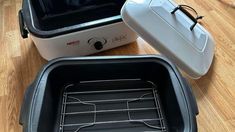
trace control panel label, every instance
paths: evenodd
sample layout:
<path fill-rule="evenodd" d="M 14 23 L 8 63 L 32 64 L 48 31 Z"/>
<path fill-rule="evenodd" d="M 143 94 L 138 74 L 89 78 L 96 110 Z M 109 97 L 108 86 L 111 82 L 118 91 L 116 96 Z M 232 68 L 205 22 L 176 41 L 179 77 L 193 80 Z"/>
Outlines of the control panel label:
<path fill-rule="evenodd" d="M 115 42 L 119 42 L 123 41 L 127 39 L 127 34 L 123 35 L 117 36 L 113 38 L 112 37 L 112 42 L 115 43 Z"/>

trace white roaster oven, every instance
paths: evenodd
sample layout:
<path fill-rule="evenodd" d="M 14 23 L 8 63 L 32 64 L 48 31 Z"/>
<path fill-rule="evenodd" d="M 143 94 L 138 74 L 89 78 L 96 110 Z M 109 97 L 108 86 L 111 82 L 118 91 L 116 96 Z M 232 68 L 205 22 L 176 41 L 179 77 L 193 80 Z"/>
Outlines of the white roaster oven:
<path fill-rule="evenodd" d="M 23 0 L 23 8 L 19 12 L 19 18 L 22 37 L 26 38 L 29 31 L 30 36 L 35 44 L 41 56 L 46 59 L 49 60 L 59 57 L 70 56 L 81 56 L 93 54 L 99 52 L 110 49 L 130 43 L 135 41 L 137 37 L 136 33 L 131 30 L 123 23 L 120 13 L 121 9 L 126 0 Z"/>

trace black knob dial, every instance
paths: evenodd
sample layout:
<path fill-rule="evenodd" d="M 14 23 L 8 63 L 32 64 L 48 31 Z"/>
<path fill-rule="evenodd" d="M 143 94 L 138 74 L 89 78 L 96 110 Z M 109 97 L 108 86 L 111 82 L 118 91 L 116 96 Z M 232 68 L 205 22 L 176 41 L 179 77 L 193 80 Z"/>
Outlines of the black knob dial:
<path fill-rule="evenodd" d="M 100 50 L 104 47 L 103 46 L 102 42 L 98 41 L 94 43 L 94 46 L 96 50 Z"/>

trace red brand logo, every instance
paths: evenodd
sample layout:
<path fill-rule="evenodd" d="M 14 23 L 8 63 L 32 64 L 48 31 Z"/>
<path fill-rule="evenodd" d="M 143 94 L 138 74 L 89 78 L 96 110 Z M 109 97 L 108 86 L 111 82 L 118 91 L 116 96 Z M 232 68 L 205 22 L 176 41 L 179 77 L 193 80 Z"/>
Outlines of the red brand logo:
<path fill-rule="evenodd" d="M 76 41 L 68 42 L 67 45 L 70 46 L 74 46 L 79 44 L 81 42 L 78 40 Z"/>

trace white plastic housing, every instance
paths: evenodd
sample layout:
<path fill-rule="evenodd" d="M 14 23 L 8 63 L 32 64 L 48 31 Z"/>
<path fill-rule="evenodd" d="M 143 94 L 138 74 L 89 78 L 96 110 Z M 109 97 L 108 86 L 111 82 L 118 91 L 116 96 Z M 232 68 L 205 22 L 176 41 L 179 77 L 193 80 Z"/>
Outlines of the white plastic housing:
<path fill-rule="evenodd" d="M 125 4 L 122 9 L 121 14 L 125 23 L 131 28 L 135 31 L 145 40 L 156 49 L 176 64 L 189 75 L 193 78 L 199 78 L 207 73 L 211 65 L 213 59 L 214 53 L 214 42 L 212 37 L 209 32 L 204 29 L 200 24 L 197 24 L 191 32 L 190 27 L 194 22 L 182 12 L 179 10 L 172 14 L 171 13 L 177 5 L 173 1 L 169 0 L 128 0 Z"/>
<path fill-rule="evenodd" d="M 122 22 L 118 22 L 111 24 L 107 25 L 80 31 L 49 38 L 41 38 L 31 35 L 31 37 L 35 44 L 41 56 L 47 60 L 49 60 L 60 57 L 71 56 L 83 56 L 92 54 L 113 48 L 127 44 L 133 42 L 137 39 L 137 36 L 135 32 L 134 32 Z M 103 48 L 100 50 L 95 49 L 94 44 L 94 43 L 98 41 L 99 41 L 103 44 Z"/>

